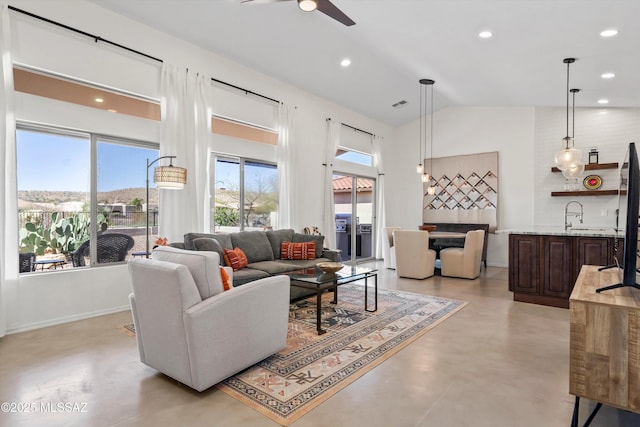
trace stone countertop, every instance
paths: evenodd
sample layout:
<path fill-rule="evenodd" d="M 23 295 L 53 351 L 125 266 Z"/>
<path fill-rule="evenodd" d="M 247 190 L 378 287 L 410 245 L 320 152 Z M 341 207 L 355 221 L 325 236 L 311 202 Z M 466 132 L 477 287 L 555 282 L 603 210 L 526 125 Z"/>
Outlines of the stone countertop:
<path fill-rule="evenodd" d="M 596 237 L 624 237 L 624 232 L 616 232 L 614 228 L 598 227 L 571 227 L 567 230 L 564 230 L 563 227 L 557 226 L 531 226 L 527 227 L 522 227 L 511 229 L 504 229 L 496 230 L 496 234 L 516 234 L 539 235 L 571 236 Z"/>

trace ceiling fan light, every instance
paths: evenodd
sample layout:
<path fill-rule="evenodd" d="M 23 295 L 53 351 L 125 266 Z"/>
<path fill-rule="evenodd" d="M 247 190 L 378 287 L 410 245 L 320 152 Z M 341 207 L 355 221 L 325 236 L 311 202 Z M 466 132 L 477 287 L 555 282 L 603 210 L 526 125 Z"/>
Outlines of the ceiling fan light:
<path fill-rule="evenodd" d="M 315 0 L 298 0 L 298 5 L 300 9 L 306 12 L 310 12 L 316 10 L 317 8 L 317 1 Z"/>

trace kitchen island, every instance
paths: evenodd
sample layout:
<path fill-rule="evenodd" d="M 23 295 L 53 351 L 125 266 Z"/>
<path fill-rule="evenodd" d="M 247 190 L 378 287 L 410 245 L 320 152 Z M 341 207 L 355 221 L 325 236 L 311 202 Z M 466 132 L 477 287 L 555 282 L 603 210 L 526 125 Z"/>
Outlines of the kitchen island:
<path fill-rule="evenodd" d="M 602 266 L 615 264 L 617 258 L 621 261 L 624 235 L 611 229 L 599 228 L 570 228 L 566 231 L 561 227 L 532 227 L 532 228 L 513 230 L 500 230 L 496 233 L 509 233 L 509 290 L 513 292 L 514 301 L 518 301 L 564 308 L 569 308 L 569 300 L 574 284 L 583 265 L 591 265 Z"/>

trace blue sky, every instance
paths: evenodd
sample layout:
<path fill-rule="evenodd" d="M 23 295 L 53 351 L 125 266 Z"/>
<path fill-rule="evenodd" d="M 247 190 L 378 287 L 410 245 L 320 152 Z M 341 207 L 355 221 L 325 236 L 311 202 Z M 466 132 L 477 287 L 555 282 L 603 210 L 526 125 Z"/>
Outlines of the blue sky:
<path fill-rule="evenodd" d="M 17 177 L 19 190 L 77 191 L 88 192 L 90 179 L 90 139 L 22 130 L 17 130 Z M 146 171 L 146 158 L 153 160 L 158 157 L 158 151 L 136 147 L 98 142 L 98 192 L 135 187 L 145 187 Z M 152 176 L 154 171 L 150 170 L 150 186 L 154 187 Z"/>

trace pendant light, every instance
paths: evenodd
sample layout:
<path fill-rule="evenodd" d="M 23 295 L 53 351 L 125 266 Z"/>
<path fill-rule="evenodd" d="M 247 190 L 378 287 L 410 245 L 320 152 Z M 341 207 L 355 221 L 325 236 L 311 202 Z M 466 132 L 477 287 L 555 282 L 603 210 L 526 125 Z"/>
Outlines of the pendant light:
<path fill-rule="evenodd" d="M 423 183 L 430 183 L 427 192 L 429 195 L 435 194 L 435 187 L 431 186 L 432 178 L 432 159 L 433 137 L 433 86 L 436 81 L 429 79 L 422 79 L 418 81 L 421 85 L 421 104 L 424 100 L 424 119 L 421 124 L 421 131 L 424 130 L 420 135 L 424 135 L 424 154 L 427 155 L 427 146 L 426 142 L 427 134 L 427 126 L 426 122 L 427 114 L 427 87 L 431 87 L 431 94 L 429 114 L 429 155 L 430 165 L 428 169 L 425 161 L 421 178 Z M 422 92 L 424 92 L 424 96 L 422 96 Z"/>
<path fill-rule="evenodd" d="M 574 178 L 575 172 L 580 169 L 580 163 L 582 163 L 582 170 L 584 170 L 584 164 L 582 161 L 582 151 L 575 148 L 573 136 L 569 136 L 569 70 L 570 64 L 575 62 L 575 58 L 566 58 L 562 61 L 567 64 L 567 79 L 566 102 L 566 135 L 563 139 L 564 143 L 564 148 L 557 152 L 554 159 L 557 168 L 562 171 L 566 178 Z M 565 174 L 565 170 L 569 171 L 570 177 Z M 574 101 L 575 99 L 575 92 L 574 94 Z"/>
<path fill-rule="evenodd" d="M 585 163 L 580 160 L 565 166 L 565 168 L 561 171 L 567 180 L 573 180 L 574 187 L 578 187 L 578 181 L 583 173 L 585 169 Z M 569 91 L 572 95 L 573 99 L 572 102 L 572 141 L 576 140 L 575 139 L 575 95 L 581 90 L 573 88 Z"/>
<path fill-rule="evenodd" d="M 419 103 L 420 107 L 420 114 L 419 119 L 420 123 L 419 146 L 419 161 L 416 167 L 416 172 L 422 175 L 425 169 L 423 163 L 424 158 L 423 153 L 424 138 L 426 125 L 426 112 L 424 108 L 424 99 L 426 95 L 425 90 L 425 83 L 423 83 L 424 79 L 419 80 L 420 86 L 420 99 Z"/>

